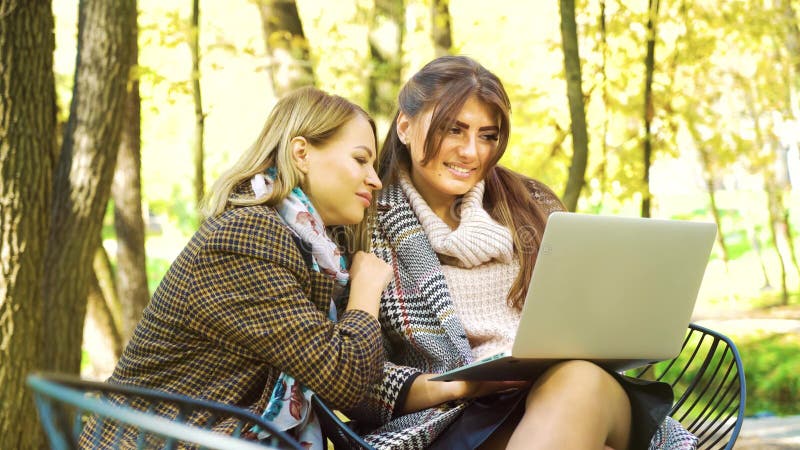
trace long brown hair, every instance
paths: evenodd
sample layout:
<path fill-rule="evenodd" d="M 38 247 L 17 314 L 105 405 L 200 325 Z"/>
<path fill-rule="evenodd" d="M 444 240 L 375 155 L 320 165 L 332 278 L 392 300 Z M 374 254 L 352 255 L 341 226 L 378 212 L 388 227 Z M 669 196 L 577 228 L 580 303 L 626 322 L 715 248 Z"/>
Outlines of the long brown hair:
<path fill-rule="evenodd" d="M 520 271 L 512 285 L 507 300 L 510 305 L 519 309 L 523 304 L 546 222 L 546 213 L 537 203 L 530 192 L 535 188 L 546 188 L 540 183 L 497 165 L 507 146 L 510 130 L 510 101 L 500 79 L 471 58 L 463 56 L 442 56 L 428 63 L 409 80 L 399 93 L 399 111 L 412 118 L 424 112 L 432 111 L 431 119 L 425 140 L 422 164 L 426 164 L 438 154 L 443 136 L 442 130 L 448 130 L 467 100 L 473 95 L 493 109 L 499 120 L 499 128 L 496 152 L 489 162 L 485 177 L 484 207 L 494 219 L 512 232 L 515 254 L 520 264 Z M 408 149 L 397 136 L 397 113 L 385 138 L 380 157 L 379 174 L 384 186 L 396 182 L 399 170 L 411 170 L 411 160 Z"/>

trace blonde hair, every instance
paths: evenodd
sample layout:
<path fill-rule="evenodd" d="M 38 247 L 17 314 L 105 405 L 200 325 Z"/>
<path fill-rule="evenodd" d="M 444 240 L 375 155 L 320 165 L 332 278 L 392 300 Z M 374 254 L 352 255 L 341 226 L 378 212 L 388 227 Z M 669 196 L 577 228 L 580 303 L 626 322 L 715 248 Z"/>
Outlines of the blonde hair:
<path fill-rule="evenodd" d="M 334 136 L 342 126 L 358 114 L 368 120 L 375 134 L 375 123 L 362 108 L 339 96 L 331 95 L 312 87 L 303 87 L 289 93 L 280 99 L 270 113 L 255 143 L 241 155 L 237 162 L 218 178 L 203 201 L 201 211 L 205 217 L 212 217 L 220 214 L 231 206 L 245 206 L 263 204 L 273 206 L 286 198 L 293 188 L 299 185 L 303 175 L 294 164 L 291 153 L 291 140 L 296 137 L 302 137 L 315 146 L 322 146 Z M 236 194 L 236 188 L 243 182 L 251 179 L 254 175 L 265 172 L 268 167 L 275 167 L 277 175 L 269 195 L 262 197 L 247 197 Z"/>
<path fill-rule="evenodd" d="M 254 144 L 245 151 L 236 162 L 217 179 L 202 202 L 201 211 L 205 218 L 216 216 L 233 206 L 248 206 L 264 204 L 274 206 L 287 197 L 293 188 L 299 185 L 303 176 L 294 163 L 291 152 L 291 140 L 301 136 L 314 146 L 322 146 L 332 138 L 348 121 L 360 115 L 370 123 L 374 137 L 376 131 L 374 121 L 362 108 L 343 98 L 312 87 L 303 87 L 288 93 L 279 100 L 272 110 Z M 266 196 L 258 197 L 241 195 L 237 187 L 257 174 L 264 173 L 269 167 L 275 167 L 277 174 L 270 193 Z M 366 214 L 363 223 L 352 227 L 343 227 L 335 234 L 335 238 L 348 254 L 363 248 L 365 225 L 368 218 Z"/>

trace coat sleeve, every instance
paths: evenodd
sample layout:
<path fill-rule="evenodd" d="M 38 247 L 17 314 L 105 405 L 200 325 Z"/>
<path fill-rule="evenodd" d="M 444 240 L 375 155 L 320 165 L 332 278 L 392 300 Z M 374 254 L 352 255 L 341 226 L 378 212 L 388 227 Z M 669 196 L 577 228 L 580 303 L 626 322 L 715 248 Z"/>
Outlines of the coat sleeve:
<path fill-rule="evenodd" d="M 384 362 L 382 377 L 376 382 L 371 385 L 362 401 L 355 408 L 343 410 L 348 416 L 371 429 L 387 423 L 392 420 L 395 415 L 395 409 L 399 406 L 397 402 L 402 398 L 404 399 L 410 384 L 422 371 L 416 368 L 394 364 L 388 361 Z"/>
<path fill-rule="evenodd" d="M 294 247 L 290 234 L 276 218 L 241 215 L 221 224 L 207 240 L 194 262 L 190 304 L 193 310 L 189 316 L 195 318 L 199 330 L 209 338 L 233 352 L 259 359 L 292 376 L 327 400 L 335 408 L 350 407 L 359 402 L 370 385 L 379 377 L 384 362 L 378 321 L 365 312 L 358 310 L 346 311 L 335 324 L 307 296 L 300 281 L 309 277 Z"/>

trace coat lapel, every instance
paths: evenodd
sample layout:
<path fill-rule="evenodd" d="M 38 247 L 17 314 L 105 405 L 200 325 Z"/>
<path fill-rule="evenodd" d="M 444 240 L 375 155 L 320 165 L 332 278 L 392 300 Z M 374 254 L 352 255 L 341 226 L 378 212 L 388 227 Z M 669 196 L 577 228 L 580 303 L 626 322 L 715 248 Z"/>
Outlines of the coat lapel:
<path fill-rule="evenodd" d="M 392 185 L 383 190 L 378 203 L 378 221 L 382 236 L 375 239 L 375 252 L 392 264 L 395 274 L 388 291 L 395 301 L 388 305 L 382 305 L 382 311 L 395 330 L 402 330 L 409 339 L 414 340 L 414 333 L 445 334 L 453 346 L 449 349 L 442 349 L 449 357 L 454 366 L 471 362 L 472 356 L 463 326 L 456 315 L 440 263 L 407 199 L 398 185 Z M 453 349 L 459 357 L 454 358 Z"/>

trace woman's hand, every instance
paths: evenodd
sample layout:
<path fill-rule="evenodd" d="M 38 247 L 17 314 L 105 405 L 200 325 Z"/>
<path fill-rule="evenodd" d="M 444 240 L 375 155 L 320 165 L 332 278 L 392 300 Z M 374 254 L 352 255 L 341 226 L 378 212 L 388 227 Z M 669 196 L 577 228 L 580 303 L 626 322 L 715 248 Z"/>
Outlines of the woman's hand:
<path fill-rule="evenodd" d="M 527 381 L 455 381 L 445 382 L 428 380 L 435 374 L 422 374 L 413 381 L 405 403 L 402 408 L 402 413 L 406 414 L 435 406 L 448 401 L 471 398 L 475 398 L 506 390 L 522 388 L 531 383 Z"/>
<path fill-rule="evenodd" d="M 372 253 L 360 251 L 354 255 L 350 270 L 350 295 L 346 309 L 360 309 L 377 318 L 382 291 L 392 278 L 392 270 L 390 266 Z"/>
<path fill-rule="evenodd" d="M 502 391 L 522 388 L 530 383 L 526 381 L 451 381 L 446 384 L 450 384 L 455 398 L 459 399 L 476 398 Z"/>

